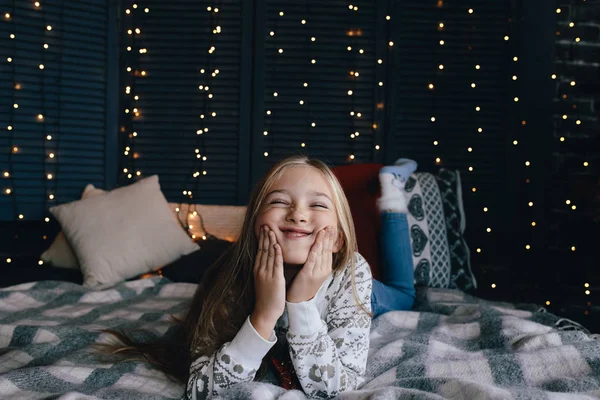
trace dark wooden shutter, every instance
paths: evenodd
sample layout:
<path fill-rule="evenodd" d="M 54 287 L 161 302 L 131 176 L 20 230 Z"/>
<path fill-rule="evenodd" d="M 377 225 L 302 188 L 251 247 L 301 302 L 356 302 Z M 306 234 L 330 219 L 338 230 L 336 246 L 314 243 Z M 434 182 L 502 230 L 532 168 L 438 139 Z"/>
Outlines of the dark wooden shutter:
<path fill-rule="evenodd" d="M 211 204 L 234 203 L 243 196 L 248 184 L 248 166 L 240 162 L 248 148 L 246 127 L 249 123 L 249 103 L 242 93 L 242 85 L 250 86 L 249 76 L 242 77 L 243 61 L 248 63 L 250 46 L 250 20 L 242 18 L 245 5 L 240 1 L 152 1 L 139 2 L 125 1 L 119 14 L 121 37 L 121 107 L 119 111 L 121 124 L 121 160 L 119 165 L 120 183 L 126 183 L 140 177 L 158 174 L 163 192 L 169 201 Z M 246 8 L 246 15 L 251 17 L 251 12 Z"/>
<path fill-rule="evenodd" d="M 500 247 L 498 234 L 506 228 L 504 209 L 506 173 L 505 164 L 511 162 L 508 151 L 513 138 L 509 122 L 513 116 L 512 105 L 516 82 L 512 80 L 512 67 L 516 37 L 511 37 L 510 26 L 511 9 L 506 1 L 478 2 L 422 1 L 395 2 L 392 15 L 395 46 L 391 75 L 393 83 L 391 127 L 395 157 L 415 158 L 419 165 L 419 170 L 433 172 L 442 167 L 461 171 L 463 194 L 467 218 L 467 231 L 472 249 L 482 248 L 484 256 L 497 257 Z M 488 235 L 487 228 L 493 231 Z"/>
<path fill-rule="evenodd" d="M 2 190 L 0 197 L 0 220 L 16 220 L 20 214 L 26 219 L 38 220 L 48 215 L 47 206 L 77 199 L 86 184 L 92 183 L 100 187 L 107 186 L 105 142 L 107 135 L 106 113 L 107 109 L 107 44 L 108 6 L 106 1 L 45 1 L 38 8 L 33 1 L 3 1 L 0 25 L 0 145 L 0 186 Z M 12 191 L 10 195 L 5 194 L 8 188 Z"/>
<path fill-rule="evenodd" d="M 321 158 L 335 165 L 353 162 L 362 163 L 381 159 L 382 152 L 374 147 L 382 145 L 381 140 L 385 88 L 378 85 L 383 79 L 383 66 L 377 63 L 377 59 L 386 57 L 386 46 L 377 46 L 384 41 L 384 2 L 355 1 L 351 7 L 346 1 L 286 1 L 266 0 L 257 2 L 255 78 L 254 127 L 253 132 L 254 180 L 258 179 L 265 167 L 281 157 L 295 153 L 302 153 Z"/>

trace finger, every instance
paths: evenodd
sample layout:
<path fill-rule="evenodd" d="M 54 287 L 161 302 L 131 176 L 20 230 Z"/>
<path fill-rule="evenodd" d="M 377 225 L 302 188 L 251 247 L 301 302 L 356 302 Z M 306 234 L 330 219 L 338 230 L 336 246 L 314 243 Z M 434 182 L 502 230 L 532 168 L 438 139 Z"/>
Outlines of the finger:
<path fill-rule="evenodd" d="M 275 233 L 273 231 L 269 230 L 268 234 L 269 242 L 268 250 L 266 254 L 268 256 L 266 264 L 266 270 L 267 276 L 271 277 L 273 274 L 274 263 L 275 255 L 275 251 L 274 246 L 276 243 Z"/>
<path fill-rule="evenodd" d="M 260 268 L 264 270 L 265 266 L 266 266 L 267 256 L 265 249 L 267 249 L 268 245 L 268 230 L 266 226 L 262 226 L 262 239 L 261 243 L 259 247 L 260 259 Z"/>
<path fill-rule="evenodd" d="M 320 255 L 321 251 L 322 242 L 324 231 L 319 231 L 316 239 L 312 246 L 305 264 L 303 267 L 307 273 L 312 274 L 313 271 L 319 260 Z"/>
<path fill-rule="evenodd" d="M 259 233 L 257 248 L 258 248 L 255 259 L 254 272 L 255 276 L 258 271 L 261 264 L 262 253 L 261 249 L 264 233 L 264 229 L 265 228 L 261 227 Z"/>
<path fill-rule="evenodd" d="M 282 251 L 280 245 L 276 243 L 274 246 L 275 251 L 274 268 L 274 272 L 273 270 L 274 276 L 275 276 L 279 275 L 280 277 L 284 277 L 283 260 Z"/>

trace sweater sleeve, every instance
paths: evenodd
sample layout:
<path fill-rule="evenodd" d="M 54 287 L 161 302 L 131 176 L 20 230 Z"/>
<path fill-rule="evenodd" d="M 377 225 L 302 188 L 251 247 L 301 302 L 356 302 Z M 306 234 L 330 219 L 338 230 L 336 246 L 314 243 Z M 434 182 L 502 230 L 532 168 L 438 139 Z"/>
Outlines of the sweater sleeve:
<path fill-rule="evenodd" d="M 361 308 L 357 301 L 363 304 L 366 310 L 371 311 L 372 278 L 368 264 L 364 258 L 357 254 L 355 281 L 358 299 L 355 299 L 352 283 L 351 269 L 347 265 L 338 289 L 329 301 L 326 321 L 322 320 L 314 300 L 298 303 L 288 303 L 289 330 L 287 334 L 290 350 L 290 355 L 297 375 L 304 391 L 310 398 L 332 398 L 345 391 L 355 389 L 363 380 L 366 369 L 371 321 L 371 316 Z"/>
<path fill-rule="evenodd" d="M 271 335 L 270 340 L 265 340 L 253 327 L 248 317 L 240 330 L 231 342 L 226 343 L 216 352 L 210 356 L 201 356 L 194 360 L 191 364 L 186 393 L 189 400 L 205 400 L 217 395 L 225 389 L 238 383 L 252 381 L 254 378 L 263 358 L 277 341 L 274 331 Z"/>

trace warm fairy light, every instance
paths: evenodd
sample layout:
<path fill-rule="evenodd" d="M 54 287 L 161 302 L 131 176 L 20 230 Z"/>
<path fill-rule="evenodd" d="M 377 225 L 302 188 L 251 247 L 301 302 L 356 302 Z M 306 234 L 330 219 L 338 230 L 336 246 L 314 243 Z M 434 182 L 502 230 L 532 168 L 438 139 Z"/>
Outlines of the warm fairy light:
<path fill-rule="evenodd" d="M 444 40 L 440 40 L 439 43 L 439 44 L 443 46 L 445 43 L 445 41 Z"/>
<path fill-rule="evenodd" d="M 531 207 L 535 204 L 531 201 L 529 203 L 528 201 L 528 206 Z"/>
<path fill-rule="evenodd" d="M 434 84 L 430 83 L 428 86 L 429 89 L 432 90 L 434 89 Z"/>
<path fill-rule="evenodd" d="M 444 65 L 442 64 L 441 64 L 437 67 L 441 70 L 445 69 L 444 68 Z"/>
<path fill-rule="evenodd" d="M 505 37 L 504 35 L 504 40 L 507 41 L 509 40 L 509 36 L 507 34 Z"/>
<path fill-rule="evenodd" d="M 430 117 L 431 122 L 435 122 L 436 120 L 436 118 L 432 116 L 431 119 Z"/>
<path fill-rule="evenodd" d="M 517 62 L 518 61 L 518 57 L 516 56 L 514 56 L 513 59 L 514 62 Z"/>
<path fill-rule="evenodd" d="M 492 229 L 488 227 L 486 230 L 486 232 L 491 233 Z"/>
<path fill-rule="evenodd" d="M 49 32 L 50 31 L 53 29 L 51 25 L 47 25 L 46 28 Z"/>
<path fill-rule="evenodd" d="M 23 214 L 19 214 L 18 217 L 20 219 L 24 219 L 24 215 Z"/>
<path fill-rule="evenodd" d="M 530 250 L 531 248 L 532 247 L 528 244 L 525 246 L 526 250 Z"/>
<path fill-rule="evenodd" d="M 484 212 L 488 212 L 488 207 L 484 207 L 483 210 Z"/>
<path fill-rule="evenodd" d="M 434 142 L 433 140 L 433 145 L 436 146 L 440 143 L 436 140 Z"/>
<path fill-rule="evenodd" d="M 492 283 L 491 286 L 491 288 L 495 288 L 498 286 L 494 283 Z"/>
<path fill-rule="evenodd" d="M 44 118 L 43 114 L 38 114 L 37 117 L 38 120 L 43 120 Z"/>

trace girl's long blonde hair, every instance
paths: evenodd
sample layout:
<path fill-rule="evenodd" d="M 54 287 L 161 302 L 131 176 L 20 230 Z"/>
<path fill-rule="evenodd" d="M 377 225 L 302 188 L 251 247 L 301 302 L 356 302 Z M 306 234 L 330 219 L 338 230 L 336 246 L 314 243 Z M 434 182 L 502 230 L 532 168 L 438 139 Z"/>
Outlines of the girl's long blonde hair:
<path fill-rule="evenodd" d="M 300 166 L 310 166 L 321 172 L 330 186 L 337 215 L 339 232 L 343 241 L 341 248 L 333 257 L 333 273 L 337 273 L 347 265 L 351 267 L 353 287 L 356 301 L 360 304 L 355 287 L 355 258 L 354 253 L 357 249 L 356 235 L 349 205 L 341 185 L 331 170 L 324 162 L 301 155 L 286 158 L 276 163 L 254 188 L 248 204 L 239 238 L 207 271 L 193 298 L 190 308 L 183 322 L 183 331 L 179 331 L 175 343 L 170 339 L 168 344 L 165 340 L 150 344 L 135 343 L 120 332 L 110 331 L 124 343 L 125 347 L 112 348 L 113 352 L 136 359 L 143 359 L 155 365 L 172 376 L 183 381 L 187 379 L 190 364 L 192 360 L 203 355 L 210 356 L 224 344 L 231 341 L 239 331 L 248 316 L 252 313 L 255 301 L 253 268 L 258 247 L 258 240 L 253 230 L 263 202 L 275 181 L 289 168 Z"/>

